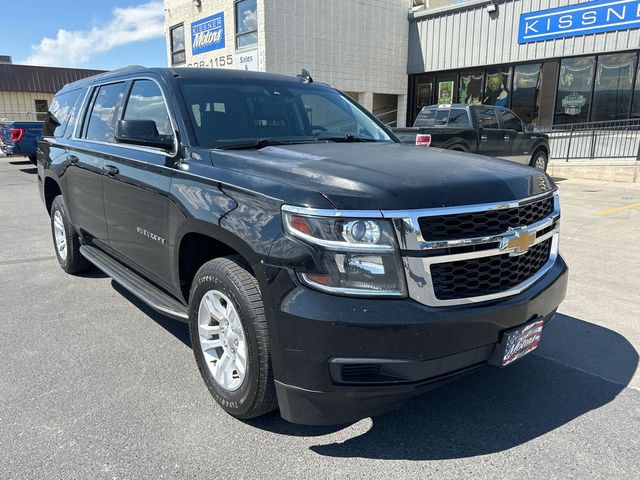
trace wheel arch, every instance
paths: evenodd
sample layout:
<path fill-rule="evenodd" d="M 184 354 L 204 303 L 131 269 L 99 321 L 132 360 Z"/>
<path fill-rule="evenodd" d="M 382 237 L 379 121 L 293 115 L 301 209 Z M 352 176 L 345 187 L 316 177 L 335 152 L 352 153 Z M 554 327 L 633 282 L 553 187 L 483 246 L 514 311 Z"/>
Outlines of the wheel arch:
<path fill-rule="evenodd" d="M 43 195 L 46 208 L 47 211 L 50 215 L 52 205 L 54 200 L 57 195 L 62 195 L 62 189 L 59 181 L 54 178 L 50 176 L 45 176 L 43 184 Z"/>

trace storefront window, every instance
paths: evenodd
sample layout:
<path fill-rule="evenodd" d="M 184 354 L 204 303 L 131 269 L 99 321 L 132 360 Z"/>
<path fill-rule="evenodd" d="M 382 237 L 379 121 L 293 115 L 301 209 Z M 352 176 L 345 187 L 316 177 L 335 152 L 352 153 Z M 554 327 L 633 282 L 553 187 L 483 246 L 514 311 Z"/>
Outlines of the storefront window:
<path fill-rule="evenodd" d="M 636 63 L 636 53 L 625 53 L 623 54 L 602 55 L 598 57 L 591 117 L 591 121 L 621 120 L 627 118 L 631 99 L 632 86 Z"/>
<path fill-rule="evenodd" d="M 457 74 L 445 74 L 437 76 L 437 88 L 435 92 L 436 96 L 436 103 L 441 104 L 450 104 L 456 102 Z"/>
<path fill-rule="evenodd" d="M 512 71 L 511 67 L 495 67 L 493 68 L 488 68 L 486 72 L 486 77 L 484 98 L 482 103 L 492 105 L 507 107 L 509 106 L 511 91 L 511 81 Z"/>
<path fill-rule="evenodd" d="M 583 57 L 564 59 L 561 62 L 556 105 L 555 124 L 578 123 L 587 122 L 591 100 L 591 93 L 595 68 L 595 57 Z"/>
<path fill-rule="evenodd" d="M 426 82 L 424 83 L 418 83 L 417 87 L 416 98 L 416 107 L 418 112 L 424 107 L 432 104 L 433 88 L 433 82 Z"/>
<path fill-rule="evenodd" d="M 538 120 L 540 105 L 540 86 L 542 77 L 541 64 L 536 62 L 535 64 L 519 65 L 514 68 L 514 78 L 511 108 L 525 123 L 537 124 Z"/>
<path fill-rule="evenodd" d="M 640 62 L 638 62 L 636 78 L 635 86 L 632 103 L 631 114 L 631 118 L 640 118 Z"/>
<path fill-rule="evenodd" d="M 459 98 L 458 102 L 466 104 L 478 104 L 482 103 L 484 72 L 483 70 L 474 70 L 470 71 L 464 71 L 460 74 Z"/>

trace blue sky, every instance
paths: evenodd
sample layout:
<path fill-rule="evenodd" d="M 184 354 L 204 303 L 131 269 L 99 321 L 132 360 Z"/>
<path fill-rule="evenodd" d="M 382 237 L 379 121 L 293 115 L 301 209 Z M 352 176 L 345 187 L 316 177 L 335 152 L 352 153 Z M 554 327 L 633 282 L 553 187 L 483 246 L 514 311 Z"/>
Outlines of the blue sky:
<path fill-rule="evenodd" d="M 167 62 L 163 29 L 163 6 L 161 0 L 22 0 L 18 1 L 3 1 L 0 10 L 0 54 L 11 55 L 15 63 L 102 69 L 113 69 L 132 64 L 148 66 L 166 66 Z"/>

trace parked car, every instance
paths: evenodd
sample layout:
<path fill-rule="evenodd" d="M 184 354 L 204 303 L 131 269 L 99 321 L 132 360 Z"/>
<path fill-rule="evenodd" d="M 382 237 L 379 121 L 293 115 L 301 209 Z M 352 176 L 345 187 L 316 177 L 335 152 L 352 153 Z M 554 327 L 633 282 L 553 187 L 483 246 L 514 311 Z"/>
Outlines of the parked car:
<path fill-rule="evenodd" d="M 35 165 L 37 157 L 37 144 L 42 134 L 43 122 L 9 122 L 0 124 L 0 135 L 4 153 L 9 156 L 27 156 Z"/>
<path fill-rule="evenodd" d="M 54 99 L 59 108 L 49 116 L 54 124 L 40 143 L 38 165 L 41 196 L 50 215 L 55 251 L 61 268 L 73 275 L 93 264 L 154 309 L 188 323 L 195 360 L 211 394 L 224 410 L 239 418 L 255 418 L 278 407 L 286 420 L 307 424 L 345 423 L 396 408 L 409 398 L 487 365 L 505 366 L 533 350 L 564 297 L 568 268 L 558 252 L 560 209 L 556 186 L 544 172 L 487 157 L 402 145 L 380 121 L 348 97 L 306 75 L 288 76 L 234 70 L 129 68 L 67 85 Z"/>
<path fill-rule="evenodd" d="M 396 128 L 392 131 L 405 143 L 449 149 L 457 151 L 475 153 L 505 159 L 532 166 L 546 172 L 550 152 L 548 135 L 534 132 L 532 125 L 526 125 L 511 109 L 486 105 L 475 105 L 455 104 L 453 105 L 436 105 L 424 107 L 418 115 L 412 128 Z"/>

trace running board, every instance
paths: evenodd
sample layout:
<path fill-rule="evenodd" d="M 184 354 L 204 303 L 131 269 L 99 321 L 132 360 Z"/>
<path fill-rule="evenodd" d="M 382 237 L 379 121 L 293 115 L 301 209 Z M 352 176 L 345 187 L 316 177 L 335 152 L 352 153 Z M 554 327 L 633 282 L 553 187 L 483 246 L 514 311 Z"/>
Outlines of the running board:
<path fill-rule="evenodd" d="M 90 262 L 135 296 L 152 308 L 170 317 L 184 322 L 188 322 L 188 315 L 187 308 L 182 304 L 152 284 L 142 277 L 108 255 L 102 251 L 92 246 L 84 245 L 80 247 L 81 254 Z"/>

